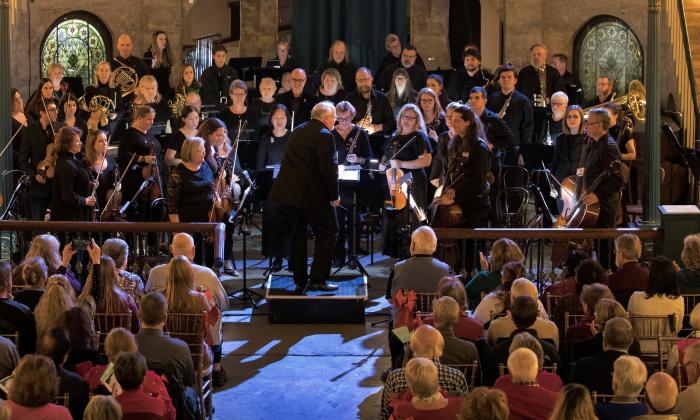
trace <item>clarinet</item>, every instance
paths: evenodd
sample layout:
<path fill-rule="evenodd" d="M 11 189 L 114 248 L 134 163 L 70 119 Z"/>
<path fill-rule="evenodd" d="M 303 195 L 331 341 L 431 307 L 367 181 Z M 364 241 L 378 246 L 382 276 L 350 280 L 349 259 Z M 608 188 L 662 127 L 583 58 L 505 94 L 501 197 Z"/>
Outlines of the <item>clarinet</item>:
<path fill-rule="evenodd" d="M 500 109 L 498 114 L 501 119 L 503 119 L 506 114 L 507 108 L 509 107 L 514 91 L 507 96 L 507 97 L 502 108 Z"/>

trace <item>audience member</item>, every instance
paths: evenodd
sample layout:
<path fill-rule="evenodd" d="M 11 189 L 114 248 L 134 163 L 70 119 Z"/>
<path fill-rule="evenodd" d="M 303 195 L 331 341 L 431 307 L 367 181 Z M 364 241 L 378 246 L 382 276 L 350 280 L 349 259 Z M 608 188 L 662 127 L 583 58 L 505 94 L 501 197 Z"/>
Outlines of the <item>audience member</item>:
<path fill-rule="evenodd" d="M 509 353 L 511 353 L 519 348 L 528 348 L 534 352 L 538 360 L 538 369 L 537 380 L 540 386 L 555 392 L 559 392 L 563 386 L 561 378 L 556 374 L 544 370 L 544 351 L 542 345 L 538 339 L 526 332 L 515 334 L 512 340 L 509 349 Z M 512 384 L 512 378 L 510 374 L 506 374 L 499 377 L 494 383 L 494 387 L 501 388 Z"/>
<path fill-rule="evenodd" d="M 395 419 L 429 420 L 439 418 L 453 418 L 457 417 L 462 407 L 463 397 L 446 397 L 441 394 L 438 382 L 438 370 L 434 363 L 428 358 L 413 358 L 408 363 L 405 369 L 405 379 L 411 394 L 411 399 L 406 398 L 396 404 L 392 416 Z"/>
<path fill-rule="evenodd" d="M 468 296 L 470 308 L 475 308 L 480 304 L 482 294 L 488 294 L 497 288 L 501 283 L 501 270 L 505 264 L 513 261 L 517 261 L 523 263 L 525 259 L 523 253 L 515 242 L 506 238 L 501 238 L 494 242 L 491 249 L 490 261 L 482 261 L 482 271 L 469 281 L 465 288 Z"/>
<path fill-rule="evenodd" d="M 6 261 L 0 261 L 0 333 L 5 334 L 13 334 L 18 331 L 20 336 L 19 349 L 20 355 L 25 355 L 34 352 L 36 341 L 36 334 L 35 319 L 30 309 L 25 305 L 11 299 L 11 293 L 13 281 L 12 276 L 12 269 L 10 263 Z"/>
<path fill-rule="evenodd" d="M 692 234 L 684 237 L 683 248 L 681 255 L 681 260 L 684 266 L 678 273 L 678 280 L 680 293 L 685 294 L 695 294 L 700 293 L 700 235 L 696 234 Z"/>
<path fill-rule="evenodd" d="M 569 327 L 565 334 L 566 339 L 583 340 L 593 337 L 592 323 L 595 319 L 595 308 L 598 302 L 602 299 L 614 299 L 613 294 L 607 286 L 599 283 L 584 285 L 580 295 L 580 299 L 583 310 L 583 317 L 582 321 Z"/>
<path fill-rule="evenodd" d="M 564 329 L 564 318 L 567 311 L 570 314 L 581 314 L 583 313 L 580 301 L 580 295 L 584 285 L 596 283 L 607 284 L 608 280 L 604 268 L 595 260 L 588 259 L 580 262 L 577 267 L 575 277 L 573 282 L 569 279 L 551 286 L 544 294 L 549 296 L 550 302 L 548 308 L 551 312 L 549 315 L 551 319 L 555 321 L 558 327 Z"/>
<path fill-rule="evenodd" d="M 627 319 L 619 317 L 614 317 L 606 322 L 603 334 L 603 352 L 597 355 L 583 358 L 577 361 L 572 375 L 571 382 L 575 382 L 586 386 L 592 393 L 593 391 L 603 394 L 612 394 L 612 375 L 614 363 L 620 356 L 627 355 L 633 340 L 633 333 L 631 324 Z"/>
<path fill-rule="evenodd" d="M 634 356 L 620 356 L 614 363 L 614 367 L 612 381 L 612 387 L 615 396 L 608 403 L 597 403 L 595 407 L 599 420 L 626 420 L 636 416 L 647 414 L 647 406 L 642 402 L 640 402 L 638 398 L 645 385 L 647 378 L 647 369 L 643 362 L 638 358 Z"/>
<path fill-rule="evenodd" d="M 81 286 L 74 272 L 70 270 L 70 261 L 78 251 L 72 249 L 72 244 L 69 243 L 64 246 L 62 253 L 59 251 L 60 245 L 58 241 L 54 236 L 47 234 L 42 234 L 33 238 L 28 251 L 24 258 L 15 268 L 13 274 L 13 281 L 18 284 L 22 284 L 22 277 L 24 261 L 32 257 L 38 256 L 42 258 L 47 266 L 48 276 L 56 274 L 63 274 L 68 279 L 76 294 L 81 292 Z"/>
<path fill-rule="evenodd" d="M 498 389 L 494 389 L 485 387 L 476 387 L 464 399 L 460 420 L 508 420 L 510 415 L 507 398 L 504 392 Z"/>
<path fill-rule="evenodd" d="M 56 326 L 62 325 L 62 317 L 65 312 L 76 305 L 74 291 L 67 279 L 64 275 L 52 275 L 48 280 L 46 289 L 36 306 L 34 310 L 34 315 L 36 322 L 37 337 L 40 337 Z"/>
<path fill-rule="evenodd" d="M 461 371 L 440 364 L 439 359 L 442 356 L 444 347 L 444 341 L 440 332 L 431 326 L 423 325 L 415 330 L 411 336 L 410 342 L 414 357 L 424 357 L 433 361 L 438 371 L 438 383 L 441 391 L 449 394 L 464 395 L 468 392 L 468 386 L 464 375 Z M 382 392 L 381 407 L 380 413 L 382 420 L 388 419 L 391 413 L 390 401 L 392 397 L 402 393 L 407 390 L 405 371 L 404 367 L 390 371 Z"/>
<path fill-rule="evenodd" d="M 563 387 L 557 398 L 554 408 L 549 420 L 597 420 L 593 407 L 593 405 L 589 391 L 583 385 L 572 383 Z"/>
<path fill-rule="evenodd" d="M 17 365 L 19 361 L 19 354 L 14 342 L 4 337 L 0 337 L 0 379 L 10 376 Z"/>
<path fill-rule="evenodd" d="M 71 371 L 76 371 L 76 365 L 88 361 L 95 365 L 103 363 L 103 359 L 96 347 L 95 338 L 95 333 L 92 319 L 87 309 L 83 306 L 76 306 L 64 312 L 60 319 L 59 325 L 62 325 L 68 333 L 71 345 L 70 351 L 67 359 L 64 363 L 64 368 Z"/>
<path fill-rule="evenodd" d="M 143 355 L 137 352 L 121 352 L 116 357 L 114 361 L 114 374 L 118 385 L 116 390 L 113 390 L 117 401 L 121 407 L 122 413 L 131 417 L 139 416 L 150 419 L 175 420 L 175 413 L 174 409 L 168 410 L 165 403 L 159 398 L 148 395 L 143 391 L 142 386 L 146 373 L 146 361 Z"/>
<path fill-rule="evenodd" d="M 676 409 L 678 394 L 678 386 L 674 379 L 666 373 L 662 372 L 657 372 L 650 376 L 645 388 L 646 390 L 646 402 L 649 408 L 649 414 L 654 415 L 668 415 L 677 414 Z"/>
<path fill-rule="evenodd" d="M 9 406 L 5 401 L 1 400 L 0 401 L 0 420 L 11 420 L 12 416 L 11 410 Z"/>
<path fill-rule="evenodd" d="M 122 413 L 120 405 L 112 396 L 97 395 L 92 397 L 85 410 L 83 420 L 122 420 Z"/>
<path fill-rule="evenodd" d="M 683 360 L 687 382 L 689 386 L 678 395 L 678 402 L 676 406 L 676 412 L 680 415 L 682 419 L 692 420 L 696 420 L 700 419 L 700 386 L 700 342 L 695 342 L 686 348 Z"/>
<path fill-rule="evenodd" d="M 460 281 L 452 277 L 443 277 L 438 284 L 437 295 L 438 299 L 444 296 L 448 296 L 454 299 L 459 305 L 461 309 L 458 320 L 454 326 L 454 336 L 458 338 L 475 342 L 483 338 L 484 334 L 483 327 L 480 322 L 471 317 L 468 312 L 465 289 Z M 431 314 L 423 318 L 423 323 L 429 325 L 433 325 L 435 317 Z"/>
<path fill-rule="evenodd" d="M 110 238 L 103 242 L 102 250 L 103 254 L 113 259 L 116 267 L 118 276 L 117 281 L 119 288 L 129 295 L 137 304 L 144 292 L 144 287 L 142 279 L 137 275 L 126 270 L 128 264 L 129 254 L 129 247 L 125 240 L 117 238 Z"/>
<path fill-rule="evenodd" d="M 672 346 L 669 352 L 667 364 L 668 368 L 667 373 L 672 374 L 676 367 L 676 364 L 683 361 L 685 352 L 688 347 L 694 343 L 700 341 L 700 303 L 695 306 L 690 315 L 689 320 L 690 327 L 694 330 L 686 337 L 680 340 L 677 344 Z"/>
<path fill-rule="evenodd" d="M 488 331 L 487 336 L 489 344 L 493 346 L 501 340 L 511 336 L 512 332 L 517 328 L 512 318 L 512 315 L 508 315 L 495 319 L 491 322 Z M 523 279 L 519 279 L 515 281 L 511 290 L 511 309 L 514 305 L 516 300 L 521 299 L 531 299 L 537 302 L 537 289 L 533 282 Z M 543 319 L 538 317 L 530 328 L 536 330 L 538 338 L 542 340 L 550 340 L 557 348 L 559 344 L 559 332 L 557 326 L 551 321 Z"/>
<path fill-rule="evenodd" d="M 636 234 L 623 234 L 615 239 L 615 265 L 619 268 L 616 272 L 610 275 L 609 286 L 615 297 L 624 307 L 626 307 L 633 292 L 646 290 L 648 281 L 649 271 L 641 266 L 638 261 L 641 256 L 641 242 Z"/>
<path fill-rule="evenodd" d="M 14 373 L 13 379 L 9 387 L 7 404 L 10 408 L 12 413 L 11 420 L 24 420 L 32 418 L 39 419 L 64 420 L 72 420 L 72 416 L 67 408 L 52 403 L 58 392 L 59 379 L 53 362 L 48 357 L 37 355 L 26 355 L 21 360 Z"/>
<path fill-rule="evenodd" d="M 40 257 L 29 257 L 24 263 L 22 274 L 23 283 L 29 287 L 13 293 L 14 300 L 25 305 L 33 311 L 36 307 L 44 292 L 47 276 L 47 268 L 44 260 Z"/>
<path fill-rule="evenodd" d="M 673 262 L 665 257 L 654 257 L 652 261 L 649 274 L 647 287 L 645 291 L 634 292 L 630 297 L 627 309 L 629 314 L 646 316 L 661 315 L 675 315 L 675 325 L 672 325 L 668 333 L 677 334 L 682 326 L 685 311 L 684 300 L 679 291 L 677 273 Z M 657 345 L 656 340 L 643 340 L 641 350 L 645 353 L 652 353 L 657 351 Z"/>
<path fill-rule="evenodd" d="M 167 373 L 178 380 L 183 386 L 192 386 L 194 382 L 194 369 L 190 349 L 184 341 L 169 337 L 163 333 L 168 310 L 166 298 L 158 292 L 151 292 L 143 296 L 139 306 L 139 318 L 142 323 L 142 328 L 135 336 L 139 351 L 146 359 L 149 369 L 162 373 Z"/>
<path fill-rule="evenodd" d="M 512 384 L 499 388 L 507 395 L 510 414 L 510 419 L 547 419 L 553 410 L 557 399 L 557 393 L 539 386 L 537 381 L 538 367 L 537 356 L 529 348 L 519 348 L 509 355 L 507 363 L 512 380 Z"/>
<path fill-rule="evenodd" d="M 49 357 L 54 363 L 59 379 L 58 393 L 61 395 L 68 394 L 69 410 L 74 419 L 82 419 L 84 411 L 89 399 L 89 391 L 87 383 L 77 374 L 63 368 L 63 365 L 68 355 L 71 345 L 67 332 L 63 327 L 54 327 L 41 337 L 41 341 L 38 346 L 38 354 Z"/>

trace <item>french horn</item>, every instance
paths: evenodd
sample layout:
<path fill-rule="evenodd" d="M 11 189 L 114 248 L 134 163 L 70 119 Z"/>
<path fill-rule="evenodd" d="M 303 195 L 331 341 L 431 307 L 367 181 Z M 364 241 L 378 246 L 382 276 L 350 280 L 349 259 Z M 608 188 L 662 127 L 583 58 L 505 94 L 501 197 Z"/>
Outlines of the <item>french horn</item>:
<path fill-rule="evenodd" d="M 122 97 L 128 96 L 130 94 L 135 90 L 138 84 L 138 75 L 134 69 L 115 59 L 119 64 L 121 65 L 112 71 L 109 81 L 109 88 L 117 88 L 120 90 Z"/>

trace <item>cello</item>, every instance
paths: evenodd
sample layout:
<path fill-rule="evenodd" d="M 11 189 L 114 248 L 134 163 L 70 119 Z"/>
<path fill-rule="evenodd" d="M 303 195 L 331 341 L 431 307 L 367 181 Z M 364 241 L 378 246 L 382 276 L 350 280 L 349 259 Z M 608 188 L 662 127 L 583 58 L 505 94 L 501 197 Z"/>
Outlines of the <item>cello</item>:
<path fill-rule="evenodd" d="M 462 170 L 465 163 L 462 158 L 455 156 L 448 166 L 446 179 L 451 179 L 450 183 L 446 182 L 438 186 L 435 192 L 433 201 L 428 208 L 432 208 L 433 212 L 431 219 L 430 226 L 434 228 L 448 228 L 461 226 L 463 217 L 462 209 L 457 203 L 447 204 L 439 204 L 439 198 L 451 188 L 465 174 Z M 453 174 L 459 174 L 455 178 Z"/>

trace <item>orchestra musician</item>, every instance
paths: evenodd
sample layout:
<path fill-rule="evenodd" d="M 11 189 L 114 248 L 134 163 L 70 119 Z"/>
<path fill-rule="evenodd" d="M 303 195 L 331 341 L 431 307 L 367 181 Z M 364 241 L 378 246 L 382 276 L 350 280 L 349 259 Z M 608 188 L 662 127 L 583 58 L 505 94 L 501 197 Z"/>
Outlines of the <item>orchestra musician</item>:
<path fill-rule="evenodd" d="M 415 104 L 410 103 L 403 106 L 398 114 L 398 127 L 396 133 L 385 144 L 379 170 L 384 171 L 389 168 L 402 169 L 407 174 L 411 174 L 412 179 L 410 193 L 419 209 L 426 210 L 427 200 L 427 177 L 426 170 L 431 166 L 432 158 L 432 151 L 422 115 Z M 419 221 L 417 217 L 412 216 L 410 206 L 406 205 L 402 211 L 385 211 L 385 220 L 383 224 L 384 254 L 395 257 L 406 251 L 402 231 L 409 224 L 416 226 Z"/>
<path fill-rule="evenodd" d="M 138 78 L 139 79 L 148 74 L 150 74 L 149 69 L 145 62 L 141 59 L 132 55 L 133 44 L 130 35 L 123 33 L 118 38 L 117 43 L 117 47 L 119 55 L 110 60 L 110 63 L 112 71 L 116 71 L 120 67 L 129 67 L 134 70 Z M 131 102 L 132 96 L 128 95 L 125 100 L 127 102 Z"/>
<path fill-rule="evenodd" d="M 416 102 L 420 109 L 424 119 L 428 136 L 431 142 L 431 146 L 434 152 L 437 145 L 439 134 L 447 131 L 447 126 L 445 120 L 445 112 L 444 112 L 437 95 L 432 89 L 426 87 L 426 88 L 421 89 L 417 95 Z"/>
<path fill-rule="evenodd" d="M 62 85 L 65 72 L 63 65 L 59 63 L 50 63 L 47 67 L 46 77 L 52 81 L 53 89 L 54 91 L 53 96 L 54 100 L 61 98 L 64 94 L 64 89 Z"/>
<path fill-rule="evenodd" d="M 348 94 L 346 99 L 355 108 L 356 112 L 353 123 L 357 123 L 361 121 L 360 125 L 364 127 L 372 139 L 374 132 L 379 135 L 391 133 L 395 127 L 395 122 L 392 109 L 385 94 L 378 90 L 372 88 L 373 78 L 371 70 L 365 67 L 360 67 L 355 74 L 356 90 Z M 383 147 L 383 135 L 381 141 Z"/>
<path fill-rule="evenodd" d="M 334 68 L 327 68 L 321 76 L 317 95 L 320 101 L 324 101 L 326 100 L 337 104 L 345 98 L 346 94 L 340 73 Z"/>
<path fill-rule="evenodd" d="M 585 102 L 583 108 L 588 108 L 596 106 L 612 101 L 615 96 L 615 94 L 613 90 L 614 86 L 611 78 L 607 76 L 599 76 L 596 81 L 596 96 Z"/>
<path fill-rule="evenodd" d="M 391 33 L 386 35 L 384 43 L 387 52 L 376 71 L 376 75 L 381 76 L 388 67 L 401 61 L 401 57 L 402 47 L 400 39 L 396 34 Z M 416 64 L 424 68 L 426 68 L 421 56 L 417 54 Z"/>
<path fill-rule="evenodd" d="M 58 105 L 59 113 L 59 124 L 64 126 L 75 127 L 79 129 L 84 134 L 86 134 L 86 126 L 84 121 L 78 116 L 78 105 L 77 98 L 72 93 L 68 92 L 61 99 Z"/>
<path fill-rule="evenodd" d="M 568 55 L 561 53 L 553 54 L 551 65 L 556 68 L 565 86 L 565 91 L 569 99 L 569 103 L 573 105 L 580 105 L 583 100 L 583 90 L 580 81 L 567 69 L 568 63 Z"/>
<path fill-rule="evenodd" d="M 266 133 L 270 128 L 270 119 L 271 113 L 275 107 L 276 103 L 275 99 L 275 95 L 277 87 L 273 78 L 265 77 L 260 82 L 258 88 L 260 97 L 253 98 L 253 105 L 258 117 L 258 128 L 260 133 Z"/>
<path fill-rule="evenodd" d="M 150 46 L 144 53 L 143 60 L 150 69 L 150 73 L 157 79 L 158 91 L 162 97 L 169 98 L 173 97 L 170 85 L 170 80 L 172 61 L 169 42 L 167 35 L 164 31 L 160 30 L 154 32 L 152 36 L 152 41 Z"/>
<path fill-rule="evenodd" d="M 533 136 L 533 112 L 531 104 L 527 97 L 516 90 L 516 84 L 518 79 L 518 75 L 512 65 L 506 64 L 498 68 L 497 72 L 500 89 L 489 96 L 486 106 L 491 111 L 497 113 L 499 117 L 505 121 L 514 139 L 514 147 L 506 152 L 502 162 L 508 165 L 523 164 L 522 158 L 518 153 L 519 143 L 531 143 Z"/>
<path fill-rule="evenodd" d="M 58 158 L 56 164 L 51 205 L 51 220 L 62 221 L 90 221 L 96 204 L 96 199 L 92 194 L 92 181 L 89 170 L 82 160 L 82 156 L 79 156 L 82 146 L 81 137 L 82 133 L 80 129 L 73 127 L 65 126 L 58 132 L 57 144 Z"/>
<path fill-rule="evenodd" d="M 538 141 L 540 144 L 553 145 L 553 140 L 563 131 L 564 115 L 567 109 L 568 103 L 568 97 L 563 91 L 558 91 L 551 95 L 550 107 L 551 113 L 549 113 L 542 127 L 541 133 L 538 137 Z"/>
<path fill-rule="evenodd" d="M 532 105 L 536 107 L 544 107 L 549 104 L 551 96 L 554 92 L 560 91 L 564 91 L 565 87 L 558 71 L 552 66 L 547 64 L 547 50 L 545 46 L 539 42 L 530 47 L 530 65 L 526 66 L 519 71 L 516 89 L 530 100 Z M 535 101 L 535 95 L 541 95 L 541 101 Z"/>
<path fill-rule="evenodd" d="M 107 155 L 108 139 L 108 135 L 105 131 L 99 130 L 90 130 L 87 135 L 86 140 L 84 161 L 91 174 L 91 179 L 96 180 L 98 184 L 95 192 L 96 206 L 101 212 L 105 207 L 109 205 L 108 201 L 110 198 L 111 190 L 115 189 L 118 179 L 117 167 L 115 158 Z"/>
<path fill-rule="evenodd" d="M 180 116 L 182 123 L 180 128 L 170 134 L 170 138 L 168 142 L 168 146 L 165 153 L 164 161 L 167 165 L 174 166 L 178 166 L 181 161 L 181 149 L 183 144 L 186 139 L 196 136 L 198 131 L 198 127 L 200 122 L 200 113 L 196 108 L 190 105 L 185 105 Z"/>
<path fill-rule="evenodd" d="M 322 84 L 322 78 L 326 69 L 335 69 L 341 77 L 341 85 L 350 91 L 355 88 L 355 83 L 354 79 L 356 68 L 350 60 L 348 49 L 344 41 L 340 40 L 336 40 L 331 45 L 329 49 L 328 59 L 318 67 L 315 78 L 313 83 L 314 91 L 318 90 Z"/>
<path fill-rule="evenodd" d="M 151 75 L 147 75 L 140 78 L 138 82 L 138 86 L 135 92 L 136 96 L 133 102 L 135 106 L 140 106 L 147 105 L 154 109 L 156 113 L 154 124 L 155 125 L 163 127 L 163 129 L 170 117 L 170 111 L 167 102 L 159 92 L 158 87 L 158 83 L 155 77 Z"/>
<path fill-rule="evenodd" d="M 13 165 L 13 169 L 17 169 L 21 168 L 20 153 L 22 142 L 22 137 L 18 131 L 22 130 L 27 127 L 28 122 L 24 110 L 24 105 L 22 95 L 16 88 L 12 88 L 11 91 L 12 102 L 11 119 L 11 123 L 12 135 L 14 138 L 12 145 Z M 13 185 L 17 185 L 21 176 L 21 172 L 13 172 Z"/>
<path fill-rule="evenodd" d="M 450 102 L 450 100 L 446 93 L 443 77 L 438 73 L 428 75 L 426 83 L 426 87 L 427 87 L 433 90 L 439 98 L 439 102 L 444 110 Z"/>
<path fill-rule="evenodd" d="M 636 160 L 636 143 L 632 133 L 633 123 L 631 119 L 625 116 L 621 107 L 617 104 L 613 102 L 608 102 L 602 105 L 610 116 L 611 120 L 609 132 L 610 136 L 614 139 L 620 152 L 620 157 L 623 164 L 627 165 L 629 173 L 633 169 L 631 166 L 633 161 Z M 628 188 L 622 188 L 621 208 L 623 217 L 623 224 L 627 217 L 626 205 L 630 203 L 630 192 Z"/>
<path fill-rule="evenodd" d="M 411 85 L 416 89 L 420 89 L 426 86 L 427 75 L 425 67 L 417 64 L 418 53 L 416 47 L 409 44 L 404 47 L 401 53 L 400 61 L 389 66 L 384 70 L 382 74 L 378 74 L 378 86 L 387 92 L 392 85 L 393 78 L 396 70 L 401 69 L 405 70 L 407 75 L 411 81 Z"/>
<path fill-rule="evenodd" d="M 410 78 L 406 70 L 402 68 L 399 68 L 394 71 L 387 94 L 387 98 L 394 114 L 396 116 L 405 104 L 410 103 L 414 103 L 417 95 L 417 93 L 414 89 Z"/>
<path fill-rule="evenodd" d="M 25 128 L 21 134 L 22 138 L 20 150 L 20 166 L 23 172 L 30 177 L 29 191 L 30 207 L 30 220 L 43 220 L 47 209 L 49 208 L 52 188 L 52 182 L 53 168 L 42 165 L 47 155 L 47 151 L 51 151 L 50 145 L 54 144 L 58 111 L 56 103 L 52 99 L 36 102 L 38 120 Z"/>
<path fill-rule="evenodd" d="M 57 100 L 54 96 L 53 84 L 49 78 L 42 78 L 40 81 L 37 89 L 28 102 L 25 109 L 25 113 L 30 123 L 33 123 L 37 121 L 39 117 L 38 110 L 42 107 L 41 103 L 42 99 L 45 101 L 52 101 L 56 104 Z"/>
<path fill-rule="evenodd" d="M 224 45 L 216 44 L 212 51 L 214 64 L 203 71 L 199 79 L 200 87 L 200 94 L 204 105 L 213 106 L 217 108 L 228 106 L 228 99 L 226 93 L 232 81 L 238 78 L 237 71 L 227 64 L 227 51 Z"/>
<path fill-rule="evenodd" d="M 451 102 L 446 106 L 445 122 L 448 129 L 439 135 L 436 147 L 433 151 L 433 158 L 431 164 L 430 177 L 429 175 L 430 182 L 435 188 L 444 183 L 444 174 L 447 167 L 447 163 L 444 159 L 448 156 L 444 151 L 447 147 L 448 143 L 453 139 L 455 134 L 452 125 L 451 119 L 455 109 L 462 105 L 460 102 Z"/>
<path fill-rule="evenodd" d="M 551 169 L 554 176 L 561 182 L 566 178 L 576 174 L 577 170 L 581 165 L 582 153 L 587 140 L 583 129 L 584 121 L 583 110 L 577 105 L 573 105 L 568 107 L 564 115 L 565 124 L 562 129 L 562 133 L 555 138 L 555 151 Z"/>
<path fill-rule="evenodd" d="M 89 105 L 96 94 L 111 99 L 115 106 L 114 112 L 118 114 L 123 112 L 123 103 L 121 94 L 117 88 L 110 87 L 109 83 L 112 73 L 111 64 L 106 61 L 101 61 L 96 67 L 92 85 L 86 87 L 84 97 L 85 104 Z M 86 123 L 86 129 L 104 129 L 112 132 L 108 128 L 101 125 L 102 115 L 101 111 L 87 111 L 89 114 L 89 118 Z"/>
<path fill-rule="evenodd" d="M 150 187 L 158 185 L 157 173 L 154 172 L 157 159 L 161 152 L 160 143 L 148 132 L 156 118 L 156 112 L 150 105 L 139 105 L 134 108 L 133 120 L 130 126 L 119 143 L 117 161 L 119 170 L 123 177 L 121 185 L 121 189 L 124 200 L 131 200 L 144 182 L 149 180 Z M 142 191 L 129 208 L 127 215 L 128 221 L 142 221 L 148 218 L 146 211 L 149 198 L 145 197 L 146 192 Z"/>
<path fill-rule="evenodd" d="M 283 39 L 278 41 L 275 49 L 276 55 L 275 59 L 267 60 L 266 67 L 270 68 L 293 69 L 298 67 L 298 65 L 290 55 L 290 43 L 286 40 Z"/>
<path fill-rule="evenodd" d="M 335 142 L 338 163 L 345 166 L 356 166 L 367 167 L 372 155 L 368 137 L 366 131 L 352 123 L 356 113 L 355 108 L 348 101 L 341 101 L 336 106 L 337 123 L 332 132 Z M 355 226 L 356 231 L 359 226 L 357 220 L 353 221 L 351 206 L 356 205 L 361 209 L 366 205 L 366 201 L 361 199 L 366 196 L 367 184 L 368 179 L 364 171 L 360 176 L 360 185 L 348 184 L 341 183 L 340 190 L 341 207 L 336 208 L 339 230 L 333 259 L 338 267 L 345 262 L 345 243 L 348 238 L 348 249 L 353 249 L 353 236 L 348 231 L 349 226 Z M 358 192 L 358 202 L 353 204 L 353 191 Z"/>
<path fill-rule="evenodd" d="M 184 93 L 185 97 L 189 92 L 195 92 L 199 93 L 200 85 L 196 78 L 194 67 L 191 64 L 187 63 L 183 65 L 182 71 L 181 78 L 177 85 L 176 89 L 176 93 Z"/>
<path fill-rule="evenodd" d="M 455 70 L 450 77 L 447 92 L 451 100 L 467 102 L 472 88 L 479 86 L 482 87 L 489 85 L 494 76 L 491 73 L 483 69 L 481 65 L 481 55 L 478 49 L 473 46 L 469 45 L 464 48 L 464 67 Z"/>
<path fill-rule="evenodd" d="M 338 286 L 326 282 L 330 275 L 334 245 L 338 228 L 335 215 L 335 209 L 340 203 L 338 188 L 338 170 L 334 143 L 331 131 L 336 121 L 335 108 L 331 102 L 321 102 L 312 108 L 312 119 L 292 132 L 284 155 L 279 173 L 271 191 L 270 200 L 281 204 L 286 210 L 292 244 L 289 267 L 293 273 L 297 293 L 303 293 L 305 289 L 311 290 L 330 291 L 336 290 Z M 310 225 L 314 233 L 314 257 L 310 274 L 307 275 L 307 227 Z"/>
<path fill-rule="evenodd" d="M 240 160 L 244 163 L 246 168 L 250 168 L 254 166 L 257 147 L 258 133 L 258 117 L 257 113 L 253 108 L 246 105 L 246 101 L 248 90 L 246 83 L 240 79 L 232 80 L 229 88 L 230 106 L 219 113 L 218 118 L 223 121 L 231 138 L 235 138 L 239 137 L 243 140 L 239 146 L 239 152 Z M 243 128 L 243 132 L 238 134 L 239 127 Z"/>
<path fill-rule="evenodd" d="M 267 166 L 278 165 L 281 163 L 288 140 L 290 131 L 286 128 L 289 120 L 289 114 L 285 106 L 281 104 L 275 104 L 272 109 L 269 124 L 272 128 L 260 138 L 256 161 L 256 167 L 257 171 L 264 170 Z"/>
<path fill-rule="evenodd" d="M 170 222 L 174 223 L 209 222 L 209 213 L 215 201 L 214 178 L 209 165 L 205 162 L 206 148 L 205 141 L 199 137 L 186 138 L 183 143 L 181 153 L 182 160 L 171 172 L 166 185 L 166 208 L 168 216 Z"/>
<path fill-rule="evenodd" d="M 46 75 L 40 82 L 39 87 L 30 94 L 25 111 L 30 118 L 30 122 L 34 122 L 38 116 L 33 114 L 36 102 L 41 98 L 52 99 L 57 103 L 63 94 L 62 87 L 61 85 L 64 72 L 64 67 L 59 63 L 50 63 L 47 67 Z M 44 89 L 44 79 L 51 81 L 52 88 L 50 94 L 49 94 L 47 86 L 45 91 Z"/>
<path fill-rule="evenodd" d="M 291 115 L 291 127 L 292 131 L 296 126 L 310 119 L 311 110 L 318 102 L 318 98 L 304 90 L 307 79 L 305 70 L 296 67 L 291 73 L 291 90 L 282 93 L 277 96 L 277 102 L 283 104 L 287 108 Z"/>
<path fill-rule="evenodd" d="M 199 113 L 200 121 L 204 118 L 202 111 L 202 104 L 200 94 L 194 91 L 190 91 L 190 92 L 186 94 L 184 103 L 183 108 L 184 110 L 184 106 L 191 106 Z M 171 115 L 170 123 L 171 131 L 174 132 L 178 130 L 182 127 L 183 123 L 181 115 Z"/>

